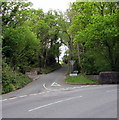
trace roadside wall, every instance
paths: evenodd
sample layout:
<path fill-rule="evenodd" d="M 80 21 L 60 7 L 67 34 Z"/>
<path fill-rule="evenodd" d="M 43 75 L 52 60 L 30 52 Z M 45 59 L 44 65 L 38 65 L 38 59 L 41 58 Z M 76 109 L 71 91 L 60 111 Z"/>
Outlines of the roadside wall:
<path fill-rule="evenodd" d="M 99 75 L 86 75 L 86 77 L 91 79 L 98 80 L 99 80 Z"/>
<path fill-rule="evenodd" d="M 99 75 L 86 75 L 86 77 L 92 79 L 101 81 L 103 83 L 119 83 L 119 72 L 116 72 L 110 71 L 108 72 L 100 72 Z"/>
<path fill-rule="evenodd" d="M 99 80 L 100 79 L 102 83 L 119 83 L 119 72 L 115 72 L 111 71 L 112 72 L 100 72 L 99 76 Z"/>

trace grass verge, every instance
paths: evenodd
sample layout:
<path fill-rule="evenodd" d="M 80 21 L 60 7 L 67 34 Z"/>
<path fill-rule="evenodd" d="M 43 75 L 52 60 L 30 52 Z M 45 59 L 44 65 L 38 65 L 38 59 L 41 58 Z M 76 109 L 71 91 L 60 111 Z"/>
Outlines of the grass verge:
<path fill-rule="evenodd" d="M 80 75 L 76 76 L 70 76 L 65 79 L 65 82 L 71 84 L 99 84 L 100 82 L 96 80 L 94 80 L 84 77 Z"/>

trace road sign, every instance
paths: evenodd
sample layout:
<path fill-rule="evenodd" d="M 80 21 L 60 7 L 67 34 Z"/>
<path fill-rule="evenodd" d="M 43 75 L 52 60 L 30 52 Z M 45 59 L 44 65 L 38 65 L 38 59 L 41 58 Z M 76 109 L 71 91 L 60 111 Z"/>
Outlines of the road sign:
<path fill-rule="evenodd" d="M 75 61 L 76 60 L 70 60 L 71 65 L 74 65 Z"/>
<path fill-rule="evenodd" d="M 72 72 L 75 74 L 78 74 L 78 70 L 76 70 Z"/>
<path fill-rule="evenodd" d="M 77 76 L 76 72 L 75 74 L 73 73 L 74 74 L 70 74 L 70 76 Z"/>
<path fill-rule="evenodd" d="M 74 67 L 73 67 L 75 60 L 70 60 L 71 66 L 71 74 L 73 71 Z"/>

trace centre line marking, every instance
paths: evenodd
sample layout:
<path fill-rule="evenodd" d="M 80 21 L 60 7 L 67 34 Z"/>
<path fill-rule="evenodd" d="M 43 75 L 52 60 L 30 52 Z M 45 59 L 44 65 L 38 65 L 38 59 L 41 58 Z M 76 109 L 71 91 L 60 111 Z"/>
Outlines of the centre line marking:
<path fill-rule="evenodd" d="M 51 103 L 38 107 L 37 107 L 33 109 L 28 110 L 29 112 L 39 109 L 49 106 L 55 104 L 63 102 L 74 99 L 82 97 L 83 96 L 79 96 L 77 97 L 73 97 L 66 99 L 55 102 Z"/>

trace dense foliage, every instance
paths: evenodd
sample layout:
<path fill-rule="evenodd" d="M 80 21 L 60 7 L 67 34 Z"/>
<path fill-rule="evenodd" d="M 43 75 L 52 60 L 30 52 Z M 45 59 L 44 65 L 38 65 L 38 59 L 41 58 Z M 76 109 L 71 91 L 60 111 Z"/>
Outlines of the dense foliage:
<path fill-rule="evenodd" d="M 79 60 L 78 64 L 80 67 L 80 72 L 87 74 L 97 74 L 101 71 L 119 71 L 119 26 L 118 22 L 119 14 L 119 9 L 118 3 L 114 2 L 92 2 L 94 3 L 88 2 L 89 3 L 81 2 L 76 2 L 71 5 L 69 12 L 74 13 L 73 16 L 69 15 L 72 19 L 72 21 L 69 28 L 69 32 L 73 37 L 73 50 L 71 55 L 73 55 L 73 59 Z M 77 54 L 72 54 L 75 53 Z"/>
<path fill-rule="evenodd" d="M 70 71 L 70 60 L 75 60 L 74 68 L 80 72 L 84 74 L 97 74 L 101 71 L 119 71 L 119 26 L 119 7 L 118 3 L 114 2 L 76 2 L 72 3 L 64 15 L 61 11 L 51 10 L 46 13 L 41 9 L 36 10 L 32 8 L 31 9 L 32 3 L 28 2 L 2 2 L 1 8 L 2 12 L 2 28 L 3 32 L 2 37 L 3 47 L 3 89 L 4 93 L 19 88 L 20 82 L 22 85 L 22 82 L 26 84 L 25 80 L 28 81 L 26 77 L 23 82 L 21 79 L 14 79 L 14 74 L 20 77 L 24 73 L 29 70 L 33 68 L 39 68 L 39 73 L 42 73 L 43 68 L 48 68 L 48 72 L 53 70 L 52 67 L 57 68 L 59 61 L 59 57 L 61 53 L 60 47 L 64 44 L 69 48 L 64 57 L 65 62 L 68 63 L 68 74 Z M 13 75 L 11 78 L 10 74 Z"/>
<path fill-rule="evenodd" d="M 2 35 L 3 47 L 2 45 L 3 51 L 2 49 L 3 57 L 3 75 L 2 79 L 3 85 L 3 93 L 4 93 L 20 88 L 18 87 L 22 87 L 22 83 L 25 85 L 24 83 L 28 83 L 30 80 L 26 78 L 23 78 L 21 73 L 23 73 L 23 75 L 26 71 L 30 71 L 33 68 L 39 68 L 39 73 L 47 73 L 52 71 L 60 67 L 59 64 L 60 49 L 59 49 L 62 44 L 60 29 L 61 29 L 60 24 L 63 19 L 62 13 L 61 13 L 57 11 L 48 11 L 48 13 L 43 13 L 42 9 L 36 10 L 29 7 L 33 4 L 29 2 L 2 2 L 1 8 L 2 10 Z M 14 78 L 15 75 L 21 77 L 21 79 Z M 56 63 L 56 58 L 58 59 L 58 63 Z M 16 82 L 18 82 L 19 83 L 17 85 Z M 21 84 L 19 84 L 20 81 Z"/>
<path fill-rule="evenodd" d="M 2 78 L 2 92 L 3 94 L 9 92 L 20 88 L 23 87 L 28 84 L 28 83 L 32 81 L 32 79 L 31 79 L 27 76 L 21 73 L 14 71 L 12 71 L 14 70 L 10 68 L 12 67 L 10 67 L 4 62 L 3 61 L 3 65 Z"/>

